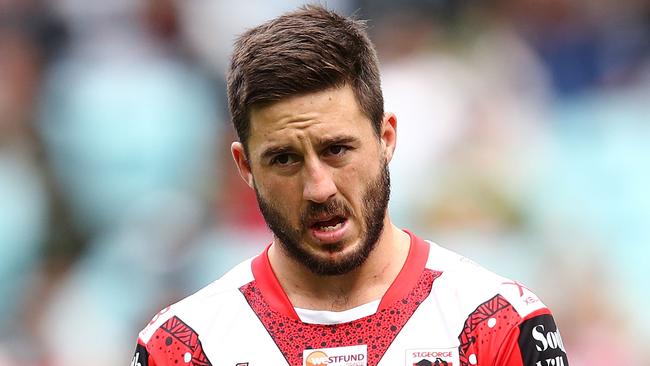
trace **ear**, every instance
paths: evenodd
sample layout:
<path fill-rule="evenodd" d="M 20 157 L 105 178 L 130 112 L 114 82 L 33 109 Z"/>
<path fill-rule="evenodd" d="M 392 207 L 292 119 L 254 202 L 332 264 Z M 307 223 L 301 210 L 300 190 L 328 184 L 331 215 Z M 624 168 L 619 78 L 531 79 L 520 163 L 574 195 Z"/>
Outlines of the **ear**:
<path fill-rule="evenodd" d="M 381 139 L 387 163 L 390 162 L 393 156 L 396 147 L 397 129 L 397 120 L 395 114 L 391 112 L 385 112 L 382 122 Z"/>
<path fill-rule="evenodd" d="M 244 145 L 240 142 L 236 141 L 231 144 L 231 153 L 238 170 L 241 177 L 244 181 L 249 187 L 253 188 L 253 177 L 248 159 L 244 150 Z"/>

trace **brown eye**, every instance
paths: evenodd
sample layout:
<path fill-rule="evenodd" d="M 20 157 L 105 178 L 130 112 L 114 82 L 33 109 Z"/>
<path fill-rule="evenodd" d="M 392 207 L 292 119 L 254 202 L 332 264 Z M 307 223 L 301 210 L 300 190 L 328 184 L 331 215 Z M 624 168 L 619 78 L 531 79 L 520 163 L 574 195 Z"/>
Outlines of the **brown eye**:
<path fill-rule="evenodd" d="M 294 155 L 286 153 L 277 155 L 272 159 L 271 164 L 276 165 L 287 165 L 292 164 L 296 160 Z"/>
<path fill-rule="evenodd" d="M 347 147 L 346 147 L 342 145 L 333 145 L 328 148 L 328 154 L 336 156 L 344 154 L 347 150 Z"/>

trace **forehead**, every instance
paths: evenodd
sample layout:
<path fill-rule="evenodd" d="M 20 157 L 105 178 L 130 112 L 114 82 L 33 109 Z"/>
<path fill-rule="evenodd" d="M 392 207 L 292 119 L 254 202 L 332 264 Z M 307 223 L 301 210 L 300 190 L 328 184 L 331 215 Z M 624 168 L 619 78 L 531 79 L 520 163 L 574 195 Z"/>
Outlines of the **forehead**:
<path fill-rule="evenodd" d="M 254 108 L 251 112 L 250 121 L 251 127 L 249 139 L 249 149 L 254 149 L 276 144 L 289 144 L 296 143 L 302 140 L 346 134 L 364 138 L 367 133 L 373 133 L 371 122 L 360 109 L 353 91 L 348 85 L 340 88 L 331 89 L 288 98 L 262 107 Z"/>

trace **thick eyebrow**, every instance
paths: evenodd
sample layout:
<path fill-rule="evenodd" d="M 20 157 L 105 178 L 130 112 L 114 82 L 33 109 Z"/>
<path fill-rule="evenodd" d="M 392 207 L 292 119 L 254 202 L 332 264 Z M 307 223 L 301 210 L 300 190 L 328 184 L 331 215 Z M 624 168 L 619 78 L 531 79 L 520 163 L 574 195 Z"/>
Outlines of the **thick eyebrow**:
<path fill-rule="evenodd" d="M 263 160 L 266 160 L 271 158 L 277 155 L 285 153 L 291 152 L 294 150 L 289 146 L 283 145 L 281 146 L 273 146 L 266 149 L 262 152 L 261 156 Z"/>
<path fill-rule="evenodd" d="M 321 148 L 326 146 L 351 144 L 357 142 L 358 138 L 351 136 L 345 135 L 340 136 L 328 137 L 321 138 L 317 138 L 316 145 Z"/>

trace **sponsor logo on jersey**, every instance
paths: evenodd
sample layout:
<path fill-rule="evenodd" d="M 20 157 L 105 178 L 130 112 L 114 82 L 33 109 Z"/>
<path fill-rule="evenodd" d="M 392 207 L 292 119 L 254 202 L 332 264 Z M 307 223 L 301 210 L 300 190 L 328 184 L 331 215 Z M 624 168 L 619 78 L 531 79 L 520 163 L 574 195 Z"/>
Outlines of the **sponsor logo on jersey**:
<path fill-rule="evenodd" d="M 303 351 L 303 366 L 367 366 L 367 345 L 358 345 L 360 346 L 338 347 L 334 348 L 312 349 Z"/>
<path fill-rule="evenodd" d="M 546 331 L 544 324 L 536 325 L 532 330 L 532 336 L 536 341 L 535 347 L 539 352 L 543 352 L 549 349 L 558 349 L 558 348 L 564 352 L 566 352 L 561 336 L 558 330 L 550 331 Z"/>
<path fill-rule="evenodd" d="M 532 361 L 531 365 L 540 366 L 568 366 L 568 362 L 564 345 L 560 334 L 555 324 L 553 317 L 549 314 L 545 314 L 526 320 L 520 327 L 520 336 L 519 343 L 523 359 Z"/>
<path fill-rule="evenodd" d="M 137 351 L 133 358 L 131 363 L 130 366 L 142 366 L 141 362 L 139 362 L 140 360 L 140 353 L 138 352 Z"/>
<path fill-rule="evenodd" d="M 459 366 L 458 355 L 458 348 L 428 348 L 426 349 L 412 349 L 406 350 L 406 365 L 411 366 Z"/>
<path fill-rule="evenodd" d="M 135 354 L 131 362 L 130 366 L 148 366 L 148 353 L 146 349 L 146 348 L 139 344 L 136 347 Z"/>

